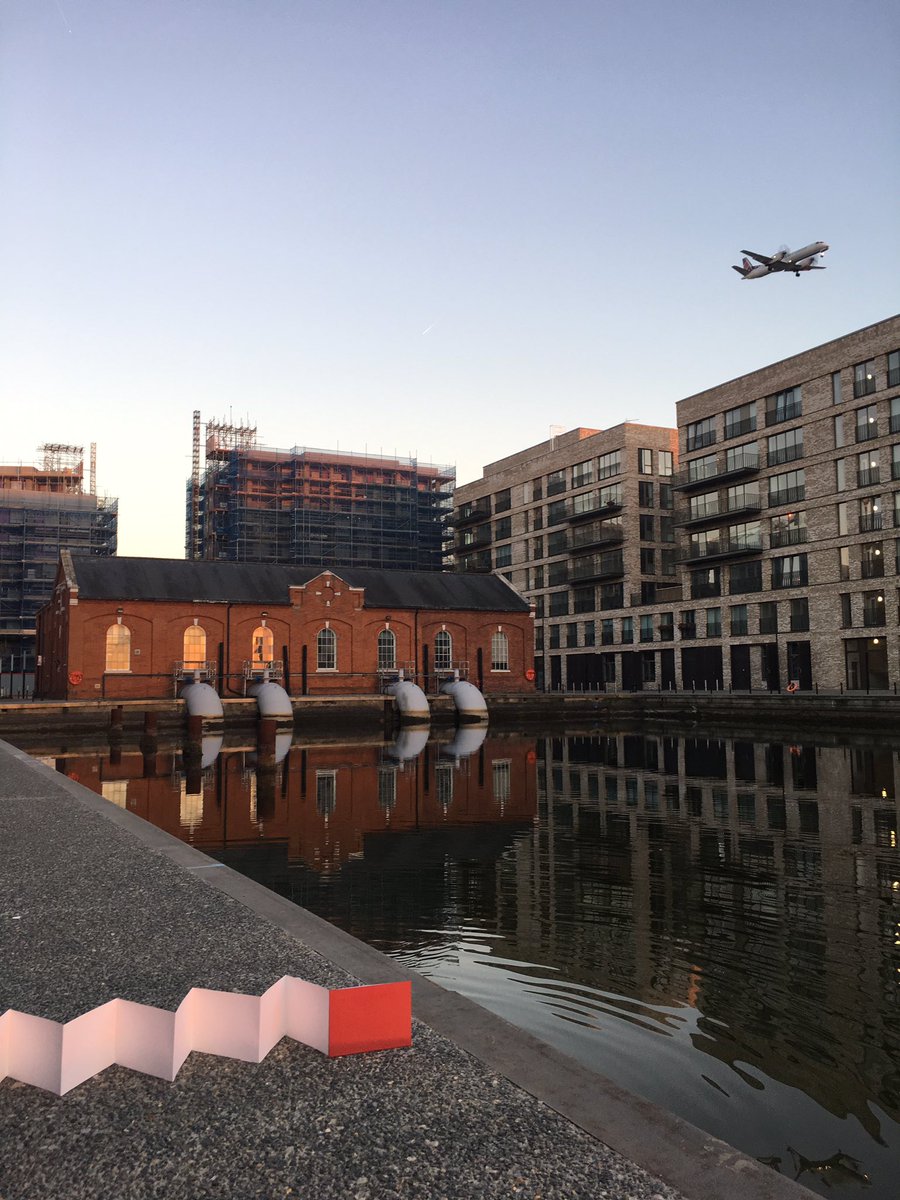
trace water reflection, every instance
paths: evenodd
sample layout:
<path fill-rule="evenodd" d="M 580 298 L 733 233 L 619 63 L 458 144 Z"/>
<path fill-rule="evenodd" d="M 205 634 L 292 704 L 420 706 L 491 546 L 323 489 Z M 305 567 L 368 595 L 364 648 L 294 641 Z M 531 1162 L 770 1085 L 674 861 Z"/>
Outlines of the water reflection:
<path fill-rule="evenodd" d="M 481 728 L 434 740 L 417 730 L 383 743 L 244 746 L 119 747 L 109 754 L 60 753 L 56 766 L 118 803 L 294 899 L 452 988 L 458 989 L 609 1076 L 826 1195 L 894 1197 L 900 1164 L 900 875 L 895 748 L 866 745 L 829 746 L 639 733 L 539 739 L 496 737 Z"/>

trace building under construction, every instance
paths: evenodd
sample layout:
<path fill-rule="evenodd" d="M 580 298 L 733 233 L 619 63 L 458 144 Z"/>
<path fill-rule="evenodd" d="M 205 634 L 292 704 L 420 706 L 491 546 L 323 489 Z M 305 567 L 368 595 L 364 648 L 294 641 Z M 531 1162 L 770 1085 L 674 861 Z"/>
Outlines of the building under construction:
<path fill-rule="evenodd" d="M 258 445 L 256 427 L 208 421 L 202 438 L 199 412 L 194 413 L 193 469 L 187 495 L 186 556 L 191 559 L 436 571 L 443 569 L 456 469 L 378 454 L 322 451 L 301 447 L 275 449 Z"/>
<path fill-rule="evenodd" d="M 85 480 L 83 447 L 51 442 L 38 448 L 39 465 L 0 465 L 0 696 L 29 694 L 33 685 L 36 613 L 50 598 L 61 549 L 66 548 L 103 556 L 115 555 L 117 543 L 117 500 L 96 496 L 96 451 L 91 445 L 89 480 Z"/>

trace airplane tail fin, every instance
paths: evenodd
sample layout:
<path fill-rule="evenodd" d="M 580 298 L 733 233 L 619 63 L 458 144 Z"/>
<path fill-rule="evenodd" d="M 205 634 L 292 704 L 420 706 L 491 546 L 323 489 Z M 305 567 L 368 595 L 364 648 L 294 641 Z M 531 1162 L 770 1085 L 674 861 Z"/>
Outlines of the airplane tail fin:
<path fill-rule="evenodd" d="M 748 258 L 744 257 L 742 260 L 743 267 L 745 271 L 751 270 L 753 265 Z"/>

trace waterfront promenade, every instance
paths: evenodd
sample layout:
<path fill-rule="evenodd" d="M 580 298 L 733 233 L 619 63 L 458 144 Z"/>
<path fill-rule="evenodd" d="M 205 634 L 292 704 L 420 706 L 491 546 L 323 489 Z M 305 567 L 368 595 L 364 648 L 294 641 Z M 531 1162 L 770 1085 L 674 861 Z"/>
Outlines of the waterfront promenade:
<path fill-rule="evenodd" d="M 0 1083 L 0 1198 L 111 1198 L 288 1197 L 595 1197 L 612 1200 L 797 1200 L 810 1192 L 608 1082 L 461 997 L 418 978 L 413 980 L 413 1047 L 334 1059 L 286 1038 L 259 1065 L 192 1053 L 172 1083 L 114 1066 L 60 1097 L 10 1079 Z M 65 1022 L 116 996 L 173 1010 L 193 986 L 259 994 L 286 973 L 330 987 L 408 979 L 394 962 L 0 741 L 0 1006 Z"/>

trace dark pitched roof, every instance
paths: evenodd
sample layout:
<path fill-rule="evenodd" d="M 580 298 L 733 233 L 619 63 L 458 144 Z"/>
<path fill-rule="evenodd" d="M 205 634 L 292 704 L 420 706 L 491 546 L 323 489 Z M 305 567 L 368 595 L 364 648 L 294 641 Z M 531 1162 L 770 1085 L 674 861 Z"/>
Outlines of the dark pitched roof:
<path fill-rule="evenodd" d="M 145 558 L 105 557 L 71 554 L 72 571 L 82 599 L 116 600 L 221 601 L 272 605 L 288 603 L 290 586 L 306 583 L 328 571 L 351 586 L 365 589 L 365 606 L 376 608 L 525 612 L 531 607 L 505 580 L 492 575 L 402 571 L 348 567 L 325 568 L 321 567 Z"/>

